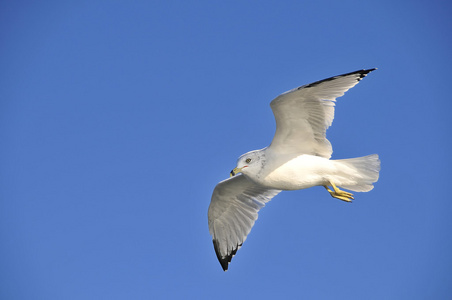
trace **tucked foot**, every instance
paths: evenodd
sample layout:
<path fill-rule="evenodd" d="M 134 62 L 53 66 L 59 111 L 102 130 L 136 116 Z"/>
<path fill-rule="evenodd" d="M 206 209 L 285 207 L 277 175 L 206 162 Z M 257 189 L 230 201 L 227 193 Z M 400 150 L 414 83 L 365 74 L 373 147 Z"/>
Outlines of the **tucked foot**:
<path fill-rule="evenodd" d="M 332 197 L 339 199 L 346 202 L 351 202 L 354 198 L 352 193 L 350 193 L 343 191 L 336 187 L 336 185 L 332 182 L 330 182 L 331 187 L 332 186 L 334 190 L 331 190 L 328 186 L 324 186 L 327 191 L 329 192 Z"/>

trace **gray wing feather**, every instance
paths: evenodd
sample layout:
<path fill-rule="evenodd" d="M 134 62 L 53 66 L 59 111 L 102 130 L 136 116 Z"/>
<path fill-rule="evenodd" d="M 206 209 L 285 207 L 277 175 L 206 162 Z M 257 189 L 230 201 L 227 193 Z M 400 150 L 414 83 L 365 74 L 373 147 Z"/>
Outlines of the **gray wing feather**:
<path fill-rule="evenodd" d="M 214 248 L 218 259 L 224 270 L 226 271 L 231 260 L 237 251 L 242 245 L 258 217 L 258 211 L 269 201 L 281 191 L 269 189 L 257 185 L 250 181 L 244 176 L 240 174 L 218 183 L 214 190 L 208 212 L 209 231 L 213 238 Z"/>
<path fill-rule="evenodd" d="M 290 153 L 307 154 L 330 158 L 332 153 L 332 147 L 330 143 L 326 138 L 326 131 L 331 125 L 334 118 L 334 111 L 336 98 L 340 97 L 348 90 L 354 86 L 369 73 L 375 69 L 361 70 L 329 78 L 302 86 L 282 94 L 274 99 L 270 104 L 276 120 L 276 131 L 272 142 L 269 148 L 280 153 Z"/>

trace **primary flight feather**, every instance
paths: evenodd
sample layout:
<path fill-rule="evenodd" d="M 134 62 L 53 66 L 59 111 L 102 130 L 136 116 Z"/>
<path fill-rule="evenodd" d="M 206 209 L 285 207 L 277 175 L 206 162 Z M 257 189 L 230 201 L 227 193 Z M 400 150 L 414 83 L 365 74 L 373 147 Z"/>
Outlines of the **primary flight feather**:
<path fill-rule="evenodd" d="M 270 104 L 276 120 L 276 132 L 270 146 L 260 150 L 256 150 L 246 153 L 239 157 L 236 167 L 231 172 L 231 177 L 217 184 L 214 190 L 208 212 L 209 231 L 213 238 L 214 249 L 222 268 L 226 271 L 231 260 L 245 240 L 258 216 L 258 212 L 262 207 L 282 190 L 296 190 L 323 185 L 332 197 L 348 202 L 354 199 L 353 194 L 339 189 L 339 187 L 357 192 L 366 192 L 372 189 L 379 176 L 380 162 L 377 154 L 352 159 L 330 160 L 332 149 L 331 143 L 326 139 L 326 130 L 332 123 L 336 98 L 341 96 L 374 69 L 367 69 L 336 76 L 298 87 L 276 97 Z"/>

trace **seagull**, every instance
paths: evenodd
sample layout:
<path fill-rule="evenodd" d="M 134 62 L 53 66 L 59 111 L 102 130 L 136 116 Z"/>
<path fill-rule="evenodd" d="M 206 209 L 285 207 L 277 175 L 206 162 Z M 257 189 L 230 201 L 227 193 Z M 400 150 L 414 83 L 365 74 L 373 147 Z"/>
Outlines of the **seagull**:
<path fill-rule="evenodd" d="M 341 188 L 357 192 L 366 192 L 372 190 L 379 177 L 380 161 L 377 154 L 348 159 L 330 160 L 332 153 L 332 147 L 326 136 L 326 131 L 331 125 L 334 117 L 335 101 L 367 75 L 376 69 L 367 69 L 336 76 L 304 85 L 279 95 L 270 103 L 276 122 L 276 132 L 270 145 L 265 148 L 248 152 L 238 158 L 236 166 L 230 173 L 230 178 L 219 182 L 214 189 L 208 211 L 208 223 L 213 242 L 215 252 L 223 270 L 227 271 L 231 259 L 242 245 L 258 217 L 259 210 L 282 190 L 298 190 L 322 185 L 331 196 L 346 202 L 351 202 L 354 198 L 352 193 L 341 190 Z"/>

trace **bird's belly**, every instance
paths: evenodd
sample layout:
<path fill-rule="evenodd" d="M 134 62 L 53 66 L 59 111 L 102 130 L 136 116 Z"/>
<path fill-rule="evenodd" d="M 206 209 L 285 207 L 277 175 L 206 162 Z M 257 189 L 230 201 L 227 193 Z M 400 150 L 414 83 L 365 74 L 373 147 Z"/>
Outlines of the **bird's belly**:
<path fill-rule="evenodd" d="M 280 165 L 274 166 L 270 172 L 261 177 L 262 183 L 263 185 L 271 187 L 275 189 L 288 190 L 296 190 L 308 188 L 313 186 L 324 185 L 328 184 L 328 175 L 334 173 L 334 164 L 329 160 L 322 157 L 307 155 L 301 155 Z"/>

